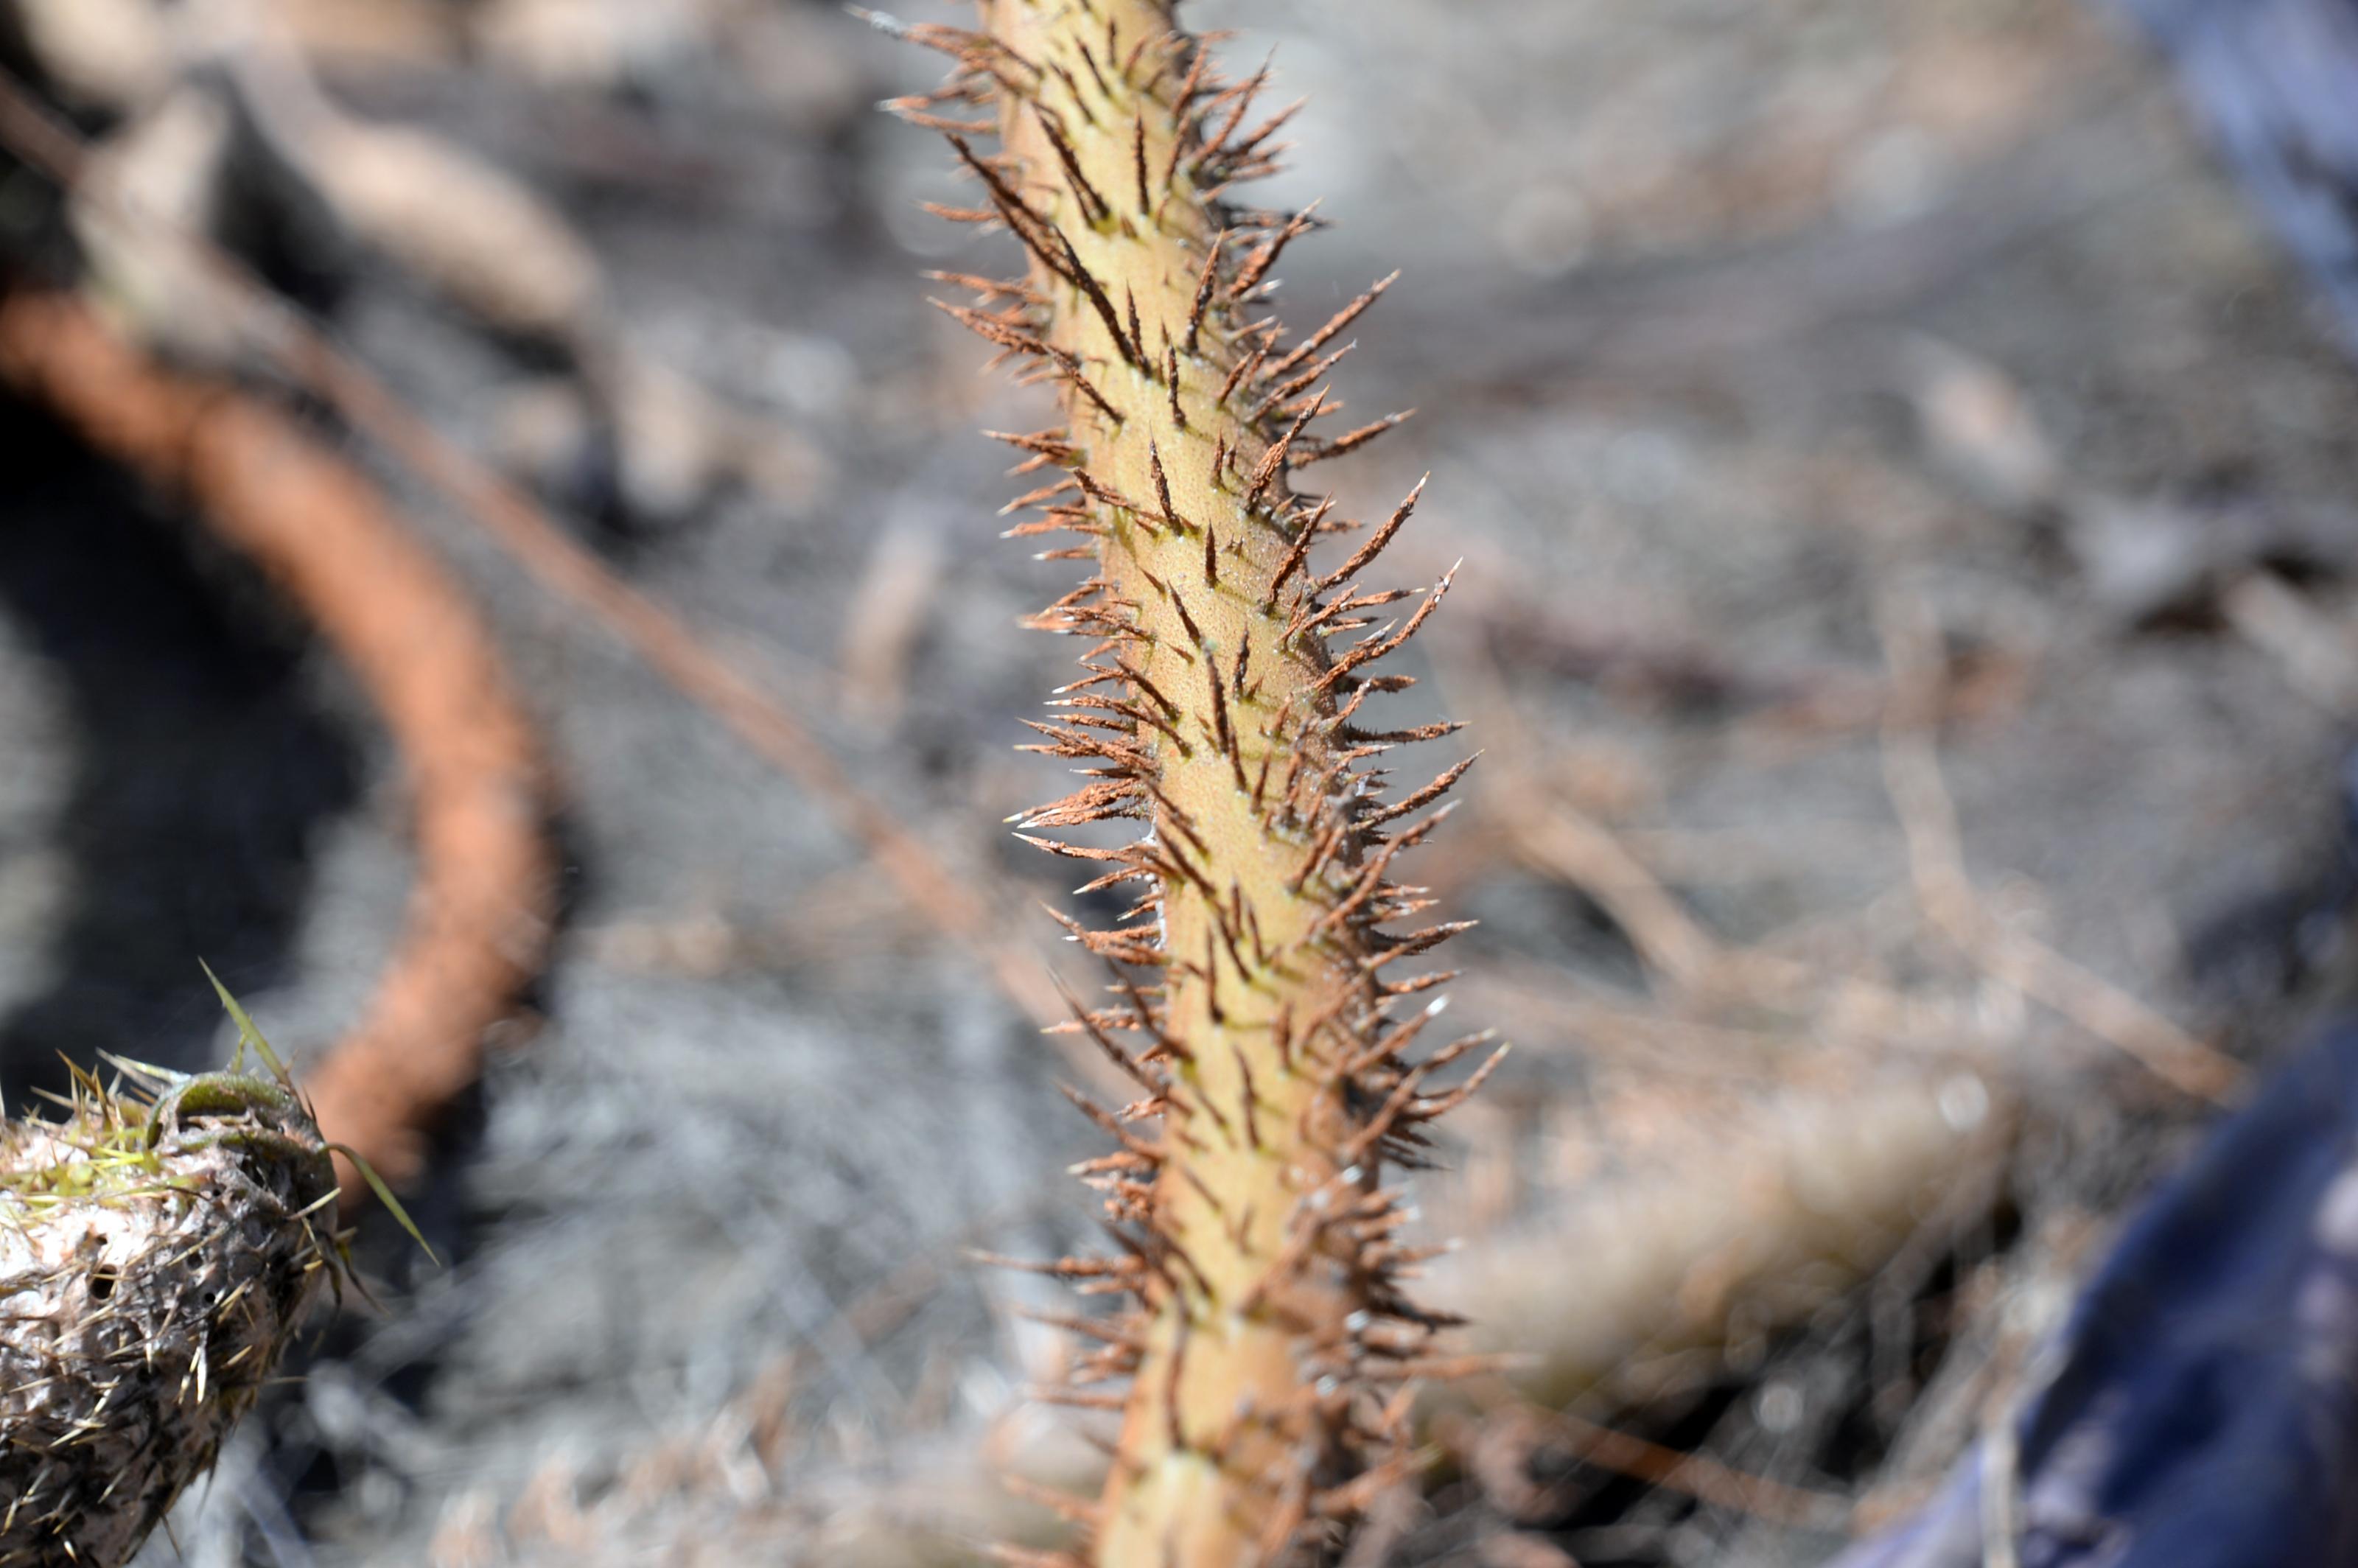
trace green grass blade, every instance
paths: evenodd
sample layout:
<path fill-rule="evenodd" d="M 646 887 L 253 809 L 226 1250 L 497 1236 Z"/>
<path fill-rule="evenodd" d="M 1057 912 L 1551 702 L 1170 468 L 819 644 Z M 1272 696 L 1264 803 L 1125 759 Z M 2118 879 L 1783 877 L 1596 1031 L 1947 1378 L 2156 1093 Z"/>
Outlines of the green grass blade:
<path fill-rule="evenodd" d="M 233 1070 L 243 1064 L 243 1051 L 249 1046 L 254 1049 L 282 1083 L 291 1083 L 291 1075 L 243 1007 L 204 961 L 200 959 L 200 966 L 224 1007 L 238 1027 L 240 1041 L 238 1056 Z"/>
<path fill-rule="evenodd" d="M 341 1153 L 352 1162 L 373 1194 L 431 1261 L 439 1266 L 441 1261 L 399 1201 L 365 1159 L 348 1145 L 330 1141 L 326 1146 L 333 1152 Z"/>

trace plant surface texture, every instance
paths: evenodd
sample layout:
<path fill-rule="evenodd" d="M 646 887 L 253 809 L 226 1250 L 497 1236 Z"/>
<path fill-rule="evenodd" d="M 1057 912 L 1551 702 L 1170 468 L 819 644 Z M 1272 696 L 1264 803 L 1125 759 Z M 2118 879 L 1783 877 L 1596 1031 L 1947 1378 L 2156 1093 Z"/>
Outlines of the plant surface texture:
<path fill-rule="evenodd" d="M 1134 818 L 1142 837 L 1034 839 L 1101 872 L 1083 890 L 1120 889 L 1136 900 L 1110 929 L 1068 928 L 1119 971 L 1108 1002 L 1078 1019 L 1142 1097 L 1118 1114 L 1088 1108 L 1120 1146 L 1087 1169 L 1106 1195 L 1120 1255 L 1066 1260 L 1058 1271 L 1134 1298 L 1133 1315 L 1087 1327 L 1103 1340 L 1077 1381 L 1130 1380 L 1127 1399 L 1069 1387 L 1051 1397 L 1123 1409 L 1120 1440 L 1102 1503 L 1079 1514 L 1097 1563 L 1205 1568 L 1294 1560 L 1400 1472 L 1411 1382 L 1431 1369 L 1441 1317 L 1413 1305 L 1401 1285 L 1422 1255 L 1401 1238 L 1407 1206 L 1380 1172 L 1416 1161 L 1420 1126 L 1464 1095 L 1432 1091 L 1428 1077 L 1486 1042 L 1472 1035 L 1412 1058 L 1441 979 L 1411 964 L 1459 928 L 1416 920 L 1431 901 L 1394 878 L 1401 854 L 1427 837 L 1463 764 L 1394 799 L 1378 758 L 1455 726 L 1386 729 L 1368 700 L 1414 683 L 1379 665 L 1426 622 L 1450 584 L 1370 588 L 1361 577 L 1411 518 L 1415 492 L 1366 531 L 1291 487 L 1293 470 L 1359 448 L 1401 422 L 1337 423 L 1330 377 L 1380 282 L 1298 340 L 1260 309 L 1288 244 L 1318 225 L 1314 213 L 1250 211 L 1228 200 L 1235 184 L 1271 170 L 1290 111 L 1260 106 L 1266 73 L 1233 80 L 1152 0 L 990 0 L 978 30 L 910 29 L 959 61 L 945 90 L 898 107 L 946 133 L 982 200 L 959 216 L 1010 229 L 1031 256 L 1022 280 L 954 278 L 979 299 L 943 308 L 1059 391 L 1064 425 L 1007 437 L 1042 483 L 1012 506 L 1036 510 L 1016 536 L 1076 535 L 1092 574 L 1033 622 L 1089 642 L 1082 677 L 1057 691 L 1037 750 L 1081 763 L 1081 788 L 1022 817 L 1027 834 Z"/>

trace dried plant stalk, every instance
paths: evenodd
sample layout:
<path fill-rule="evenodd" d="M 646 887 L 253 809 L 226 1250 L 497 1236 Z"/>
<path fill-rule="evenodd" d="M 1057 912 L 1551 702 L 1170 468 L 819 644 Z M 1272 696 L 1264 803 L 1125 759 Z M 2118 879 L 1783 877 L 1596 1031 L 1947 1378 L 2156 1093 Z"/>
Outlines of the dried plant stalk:
<path fill-rule="evenodd" d="M 1060 389 L 1065 426 L 1008 438 L 1045 480 L 1018 535 L 1073 532 L 1096 573 L 1033 623 L 1096 642 L 1033 749 L 1078 761 L 1089 783 L 1022 818 L 1030 830 L 1142 817 L 1148 836 L 1115 849 L 1034 839 L 1103 871 L 1090 888 L 1139 884 L 1144 896 L 1112 930 L 1069 930 L 1120 968 L 1112 1003 L 1076 1021 L 1138 1082 L 1144 1097 L 1120 1117 L 1090 1108 L 1120 1146 L 1088 1170 L 1107 1195 L 1121 1256 L 1064 1260 L 1056 1271 L 1136 1298 L 1076 1381 L 1131 1378 L 1118 1451 L 1101 1505 L 1076 1509 L 1106 1568 L 1226 1568 L 1298 1560 L 1401 1465 L 1409 1380 L 1436 1368 L 1430 1338 L 1447 1320 L 1414 1307 L 1399 1288 L 1420 1257 L 1400 1238 L 1404 1206 L 1378 1178 L 1385 1161 L 1413 1162 L 1419 1126 L 1465 1093 L 1428 1094 L 1427 1076 L 1483 1044 L 1471 1035 L 1412 1064 L 1404 1054 L 1440 1004 L 1423 997 L 1444 976 L 1401 979 L 1390 966 L 1432 949 L 1457 926 L 1384 931 L 1428 902 L 1390 879 L 1397 855 L 1427 836 L 1441 812 L 1419 817 L 1465 769 L 1390 804 L 1370 757 L 1455 727 L 1377 731 L 1362 704 L 1412 679 L 1369 670 L 1423 624 L 1448 586 L 1364 592 L 1355 581 L 1410 517 L 1415 493 L 1325 576 L 1308 564 L 1318 541 L 1350 530 L 1290 488 L 1292 470 L 1355 449 L 1399 423 L 1399 416 L 1337 435 L 1316 434 L 1339 336 L 1383 290 L 1379 283 L 1298 343 L 1256 311 L 1281 253 L 1314 218 L 1233 211 L 1222 192 L 1270 168 L 1287 112 L 1256 114 L 1262 76 L 1226 82 L 1164 0 L 983 0 L 980 30 L 884 24 L 957 59 L 945 88 L 894 107 L 946 135 L 984 203 L 951 216 L 1007 226 L 1031 255 L 1023 280 L 946 279 L 977 291 L 977 306 L 942 308 Z M 1076 1387 L 1051 1395 L 1087 1406 L 1116 1398 Z"/>
<path fill-rule="evenodd" d="M 252 558 L 297 603 L 367 689 L 401 751 L 414 797 L 419 870 L 407 927 L 362 1016 L 307 1079 L 305 1090 L 326 1129 L 397 1184 L 420 1175 L 431 1135 L 449 1106 L 477 1079 L 486 1032 L 515 1011 L 515 997 L 543 960 L 554 915 L 555 880 L 541 827 L 546 791 L 538 742 L 487 625 L 458 585 L 360 470 L 267 404 L 217 382 L 173 373 L 112 331 L 92 309 L 70 296 L 25 288 L 0 303 L 0 381 L 41 400 L 95 449 L 167 492 L 186 492 L 214 535 Z M 357 1209 L 361 1184 L 346 1181 L 346 1210 Z"/>

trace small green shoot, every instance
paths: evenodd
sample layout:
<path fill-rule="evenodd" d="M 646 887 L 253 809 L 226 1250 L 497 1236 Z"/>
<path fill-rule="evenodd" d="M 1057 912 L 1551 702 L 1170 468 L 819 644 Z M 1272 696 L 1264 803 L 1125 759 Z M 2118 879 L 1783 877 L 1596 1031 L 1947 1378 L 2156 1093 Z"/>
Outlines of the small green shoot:
<path fill-rule="evenodd" d="M 234 1076 L 243 1067 L 245 1051 L 250 1047 L 265 1062 L 279 1083 L 293 1091 L 293 1076 L 245 1010 L 202 959 L 200 965 L 239 1031 L 239 1044 L 229 1072 Z M 327 1140 L 325 1148 L 348 1159 L 377 1199 L 433 1264 L 440 1266 L 439 1259 L 405 1207 L 366 1160 L 349 1145 Z"/>
<path fill-rule="evenodd" d="M 438 1267 L 441 1261 L 399 1201 L 368 1162 L 349 1145 L 332 1141 L 326 1142 L 327 1149 L 350 1160 L 373 1193 L 430 1260 Z"/>
<path fill-rule="evenodd" d="M 243 1066 L 244 1051 L 250 1046 L 259 1054 L 279 1080 L 291 1086 L 291 1076 L 247 1012 L 201 957 L 199 964 L 239 1030 L 239 1044 L 230 1070 L 234 1073 Z"/>

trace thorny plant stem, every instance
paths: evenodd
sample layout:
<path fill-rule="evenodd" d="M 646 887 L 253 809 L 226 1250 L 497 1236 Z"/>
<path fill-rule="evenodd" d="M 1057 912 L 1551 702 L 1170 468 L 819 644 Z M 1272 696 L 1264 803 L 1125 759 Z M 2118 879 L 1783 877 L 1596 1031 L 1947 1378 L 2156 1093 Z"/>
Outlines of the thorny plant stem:
<path fill-rule="evenodd" d="M 1123 1256 L 1056 1264 L 1057 1271 L 1134 1294 L 1139 1307 L 1076 1380 L 1131 1377 L 1118 1449 L 1089 1546 L 1100 1568 L 1227 1568 L 1292 1561 L 1401 1470 L 1409 1379 L 1427 1370 L 1437 1317 L 1412 1307 L 1397 1288 L 1418 1257 L 1399 1239 L 1405 1206 L 1378 1178 L 1382 1161 L 1413 1159 L 1417 1126 L 1462 1096 L 1425 1093 L 1425 1076 L 1483 1042 L 1473 1035 L 1412 1065 L 1401 1054 L 1439 1007 L 1422 995 L 1444 976 L 1402 979 L 1387 966 L 1432 948 L 1456 926 L 1395 935 L 1380 928 L 1427 902 L 1388 879 L 1397 853 L 1423 838 L 1439 814 L 1402 824 L 1464 771 L 1390 806 L 1366 758 L 1454 727 L 1383 733 L 1368 729 L 1364 699 L 1412 683 L 1367 667 L 1406 642 L 1447 589 L 1367 593 L 1352 583 L 1414 509 L 1414 493 L 1338 569 L 1319 577 L 1308 559 L 1321 535 L 1347 532 L 1289 488 L 1290 470 L 1364 444 L 1399 417 L 1336 437 L 1314 436 L 1339 336 L 1383 288 L 1381 283 L 1298 344 L 1253 311 L 1280 254 L 1314 217 L 1230 211 L 1225 188 L 1268 170 L 1284 118 L 1253 110 L 1263 78 L 1222 81 L 1198 41 L 1177 30 L 1169 0 L 981 0 L 981 29 L 899 28 L 959 62 L 945 89 L 894 107 L 947 134 L 984 204 L 946 215 L 1005 225 L 1031 254 L 1026 280 L 946 279 L 976 289 L 976 308 L 943 308 L 1060 389 L 1065 426 L 1010 439 L 1049 483 L 1024 499 L 1043 514 L 1016 534 L 1078 533 L 1097 574 L 1033 622 L 1096 643 L 1034 750 L 1081 761 L 1090 784 L 1023 819 L 1027 829 L 1142 816 L 1151 832 L 1118 850 L 1034 840 L 1144 892 L 1122 925 L 1074 937 L 1153 983 L 1118 979 L 1114 1003 L 1076 1022 L 1134 1076 L 1145 1097 L 1120 1118 L 1092 1110 L 1121 1147 L 1089 1169 L 1107 1198 Z"/>

